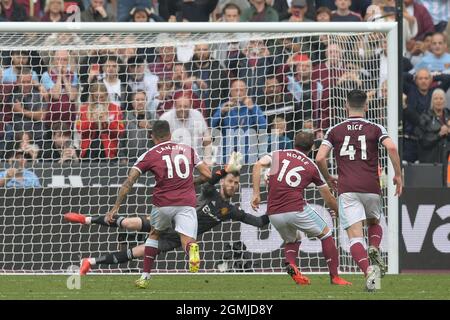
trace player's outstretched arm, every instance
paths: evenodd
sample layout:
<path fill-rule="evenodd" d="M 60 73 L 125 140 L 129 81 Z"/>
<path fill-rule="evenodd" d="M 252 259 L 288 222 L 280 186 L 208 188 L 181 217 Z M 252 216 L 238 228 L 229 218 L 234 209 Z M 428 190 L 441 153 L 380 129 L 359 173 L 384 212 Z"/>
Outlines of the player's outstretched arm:
<path fill-rule="evenodd" d="M 327 207 L 334 211 L 337 216 L 338 214 L 338 207 L 337 202 L 335 197 L 331 192 L 330 188 L 326 185 L 319 187 L 319 191 Z"/>
<path fill-rule="evenodd" d="M 139 177 L 140 177 L 141 173 L 140 171 L 134 168 L 131 168 L 129 172 L 128 176 L 126 180 L 122 185 L 119 191 L 119 193 L 114 206 L 106 215 L 105 219 L 108 223 L 112 223 L 115 219 L 115 217 L 118 213 L 120 207 L 122 203 L 126 198 L 131 189 Z"/>
<path fill-rule="evenodd" d="M 317 153 L 315 161 L 321 173 L 328 184 L 333 191 L 337 191 L 337 181 L 335 177 L 331 176 L 328 170 L 327 159 L 329 154 L 331 150 L 330 146 L 323 144 L 322 144 L 319 149 Z"/>
<path fill-rule="evenodd" d="M 248 213 L 241 209 L 237 208 L 234 209 L 237 209 L 232 211 L 231 219 L 236 221 L 240 221 L 246 224 L 261 228 L 268 224 L 269 224 L 270 221 L 268 216 L 267 215 L 257 216 Z"/>
<path fill-rule="evenodd" d="M 400 157 L 397 150 L 396 146 L 392 140 L 390 137 L 386 138 L 381 142 L 386 149 L 393 166 L 395 174 L 393 181 L 394 185 L 396 185 L 396 191 L 395 195 L 397 196 L 401 196 L 402 192 L 403 185 L 401 173 L 401 164 Z"/>
<path fill-rule="evenodd" d="M 268 154 L 256 162 L 253 166 L 252 176 L 253 192 L 253 196 L 252 200 L 251 205 L 254 210 L 258 209 L 261 201 L 260 196 L 261 169 L 270 167 L 271 163 L 271 158 Z"/>
<path fill-rule="evenodd" d="M 233 152 L 228 163 L 224 168 L 211 173 L 211 177 L 208 181 L 203 181 L 203 178 L 200 177 L 196 178 L 195 184 L 201 184 L 205 182 L 206 182 L 210 185 L 214 185 L 217 183 L 229 173 L 235 172 L 239 172 L 242 167 L 242 163 L 241 162 L 243 157 L 241 153 L 237 152 Z"/>

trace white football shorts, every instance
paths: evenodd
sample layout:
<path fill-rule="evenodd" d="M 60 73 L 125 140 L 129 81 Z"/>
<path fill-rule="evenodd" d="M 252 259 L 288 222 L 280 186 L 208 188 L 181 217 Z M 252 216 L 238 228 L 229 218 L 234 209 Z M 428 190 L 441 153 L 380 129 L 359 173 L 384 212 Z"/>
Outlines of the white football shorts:
<path fill-rule="evenodd" d="M 173 227 L 172 222 L 174 222 L 174 227 L 175 231 L 179 233 L 190 237 L 196 239 L 197 235 L 198 224 L 197 215 L 196 211 L 194 207 L 186 206 L 172 206 L 158 207 L 154 206 L 151 212 L 150 216 L 150 220 L 152 227 L 159 231 L 163 231 Z"/>
<path fill-rule="evenodd" d="M 346 229 L 357 222 L 365 220 L 369 218 L 374 218 L 379 220 L 382 214 L 381 197 L 379 194 L 369 193 L 356 193 L 350 192 L 341 194 L 338 198 L 339 210 L 339 216 L 340 222 L 343 228 Z"/>

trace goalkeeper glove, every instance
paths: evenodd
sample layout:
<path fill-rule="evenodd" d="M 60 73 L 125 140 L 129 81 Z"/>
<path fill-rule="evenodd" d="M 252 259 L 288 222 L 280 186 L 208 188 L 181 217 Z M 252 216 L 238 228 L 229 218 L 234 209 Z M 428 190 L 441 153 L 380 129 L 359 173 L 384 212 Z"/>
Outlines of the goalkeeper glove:
<path fill-rule="evenodd" d="M 237 152 L 233 152 L 231 155 L 228 163 L 226 169 L 227 172 L 239 172 L 242 166 L 242 164 L 241 162 L 243 157 L 241 153 Z"/>

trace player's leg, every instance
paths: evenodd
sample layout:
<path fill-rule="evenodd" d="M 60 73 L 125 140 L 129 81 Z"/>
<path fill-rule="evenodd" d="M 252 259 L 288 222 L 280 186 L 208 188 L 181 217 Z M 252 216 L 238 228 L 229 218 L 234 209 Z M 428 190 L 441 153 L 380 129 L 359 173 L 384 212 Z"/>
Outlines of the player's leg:
<path fill-rule="evenodd" d="M 302 275 L 298 267 L 296 262 L 299 252 L 299 248 L 301 243 L 299 234 L 298 230 L 292 222 L 295 218 L 295 212 L 289 212 L 291 213 L 274 214 L 269 216 L 271 223 L 275 228 L 278 232 L 285 243 L 284 247 L 286 271 L 297 284 L 301 285 L 305 285 L 310 284 L 310 280 L 306 276 Z"/>
<path fill-rule="evenodd" d="M 366 289 L 369 291 L 375 291 L 375 283 L 377 276 L 376 270 L 369 263 L 368 255 L 364 245 L 363 223 L 366 219 L 365 210 L 358 193 L 344 193 L 339 196 L 339 213 L 342 226 L 346 231 L 349 239 L 350 247 L 350 252 L 354 260 L 364 274 L 366 279 Z"/>
<path fill-rule="evenodd" d="M 80 270 L 80 275 L 84 275 L 89 272 L 92 266 L 99 265 L 107 265 L 124 263 L 132 260 L 144 257 L 145 245 L 140 245 L 129 249 L 115 252 L 111 253 L 95 258 L 86 258 L 82 260 Z M 170 251 L 177 248 L 181 246 L 179 235 L 173 231 L 169 231 L 160 233 L 160 237 L 158 241 L 158 253 Z M 143 219 L 144 224 L 149 224 L 149 220 Z M 147 232 L 149 232 L 150 228 L 149 226 Z M 144 225 L 143 230 L 146 228 Z"/>
<path fill-rule="evenodd" d="M 322 252 L 327 263 L 328 269 L 329 269 L 330 279 L 331 284 L 338 285 L 352 285 L 352 283 L 347 281 L 339 276 L 338 272 L 339 260 L 339 256 L 337 248 L 335 242 L 333 238 L 331 229 L 327 225 L 317 237 L 321 240 Z"/>
<path fill-rule="evenodd" d="M 352 257 L 364 274 L 366 279 L 366 289 L 369 291 L 375 291 L 376 287 L 377 270 L 373 266 L 369 265 L 369 262 L 367 252 L 364 247 L 363 228 L 363 221 L 358 221 L 347 228 L 347 232 L 349 239 L 350 246 L 350 250 Z"/>
<path fill-rule="evenodd" d="M 338 197 L 339 205 L 339 212 L 340 222 L 343 228 L 347 232 L 350 244 L 350 250 L 352 257 L 363 273 L 366 275 L 369 264 L 367 253 L 364 246 L 363 226 L 363 222 L 366 218 L 364 208 L 357 194 L 355 193 L 343 193 Z"/>
<path fill-rule="evenodd" d="M 80 275 L 86 275 L 87 271 L 88 273 L 93 266 L 98 265 L 104 265 L 119 264 L 127 262 L 144 256 L 144 251 L 145 247 L 144 245 L 140 245 L 133 248 L 106 254 L 99 257 L 93 258 L 86 258 L 82 260 L 80 270 Z"/>
<path fill-rule="evenodd" d="M 298 229 L 301 230 L 310 237 L 318 237 L 321 241 L 323 254 L 328 266 L 330 277 L 330 283 L 338 285 L 351 285 L 351 283 L 339 277 L 338 272 L 339 258 L 336 246 L 331 231 L 326 222 L 311 206 L 305 206 L 304 210 L 296 214 L 295 224 Z"/>
<path fill-rule="evenodd" d="M 198 272 L 200 265 L 200 260 L 199 247 L 196 241 L 197 232 L 198 226 L 197 214 L 195 208 L 187 206 L 181 206 L 179 207 L 173 207 L 176 212 L 174 216 L 175 230 L 179 233 L 182 246 L 184 250 L 189 257 L 189 272 Z"/>
<path fill-rule="evenodd" d="M 109 224 L 104 220 L 104 216 L 98 216 L 92 217 L 77 213 L 68 213 L 64 215 L 64 219 L 69 222 L 82 224 L 86 225 L 95 224 L 104 226 L 109 227 L 117 228 L 117 227 L 125 229 L 131 231 L 142 231 L 143 223 L 143 218 L 138 217 L 126 218 L 128 217 L 119 216 L 113 223 Z"/>
<path fill-rule="evenodd" d="M 380 224 L 380 220 L 382 212 L 381 197 L 377 194 L 361 194 L 362 202 L 364 205 L 367 219 L 368 231 L 368 238 L 369 244 L 368 253 L 371 264 L 377 265 L 379 267 L 382 278 L 385 274 L 387 269 L 386 265 L 381 256 L 380 250 L 380 246 L 383 234 L 382 228 Z"/>
<path fill-rule="evenodd" d="M 159 251 L 159 236 L 160 232 L 166 230 L 170 228 L 172 219 L 171 212 L 169 207 L 156 207 L 154 206 L 151 211 L 150 218 L 152 230 L 150 231 L 149 236 L 145 243 L 144 255 L 143 272 L 141 276 L 135 283 L 138 288 L 144 289 L 149 287 L 150 283 L 150 274 L 153 267 L 154 262 Z"/>

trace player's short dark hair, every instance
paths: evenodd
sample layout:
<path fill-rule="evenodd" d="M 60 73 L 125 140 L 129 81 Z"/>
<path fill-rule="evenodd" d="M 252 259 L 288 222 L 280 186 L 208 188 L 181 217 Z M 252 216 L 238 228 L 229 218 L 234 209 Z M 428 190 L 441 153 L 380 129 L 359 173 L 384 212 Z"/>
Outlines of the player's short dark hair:
<path fill-rule="evenodd" d="M 170 134 L 170 126 L 167 120 L 157 120 L 153 123 L 152 130 L 152 134 L 155 138 L 160 139 L 162 139 L 168 137 Z"/>
<path fill-rule="evenodd" d="M 223 16 L 225 14 L 226 10 L 231 9 L 235 9 L 237 10 L 239 15 L 241 15 L 241 11 L 240 7 L 236 4 L 232 2 L 227 3 L 223 8 L 222 11 Z"/>
<path fill-rule="evenodd" d="M 304 130 L 303 130 L 301 131 L 300 131 L 296 134 L 294 144 L 295 148 L 296 148 L 303 152 L 308 153 L 310 152 L 314 144 L 314 136 L 313 132 Z"/>
<path fill-rule="evenodd" d="M 350 108 L 357 109 L 364 109 L 366 105 L 367 99 L 367 95 L 364 91 L 357 89 L 355 89 L 350 91 L 347 95 L 347 102 Z"/>

